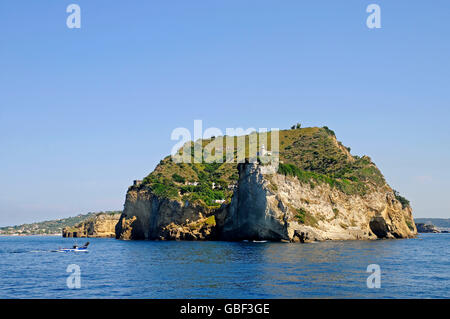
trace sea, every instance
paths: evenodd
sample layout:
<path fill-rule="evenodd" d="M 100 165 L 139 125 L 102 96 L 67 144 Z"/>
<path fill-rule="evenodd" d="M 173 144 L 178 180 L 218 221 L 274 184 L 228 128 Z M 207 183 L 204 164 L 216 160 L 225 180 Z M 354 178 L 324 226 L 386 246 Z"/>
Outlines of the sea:
<path fill-rule="evenodd" d="M 0 298 L 198 298 L 250 298 L 254 299 L 277 298 L 450 298 L 450 234 L 420 234 L 416 239 L 363 241 L 332 241 L 302 244 L 263 242 L 200 242 L 178 241 L 126 241 L 96 238 L 83 239 L 63 238 L 55 236 L 0 237 Z M 60 248 L 82 245 L 86 241 L 90 242 L 88 252 L 55 252 Z"/>

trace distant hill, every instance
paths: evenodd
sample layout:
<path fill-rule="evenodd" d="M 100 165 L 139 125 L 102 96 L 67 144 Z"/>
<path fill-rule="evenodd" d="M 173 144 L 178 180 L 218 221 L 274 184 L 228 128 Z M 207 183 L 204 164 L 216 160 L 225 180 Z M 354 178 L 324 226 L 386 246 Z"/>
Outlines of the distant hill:
<path fill-rule="evenodd" d="M 449 219 L 439 218 L 415 218 L 415 222 L 418 223 L 430 224 L 440 228 L 450 228 L 450 217 Z"/>
<path fill-rule="evenodd" d="M 84 221 L 93 217 L 100 212 L 90 212 L 86 214 L 80 214 L 76 216 L 61 219 L 18 225 L 14 226 L 0 227 L 0 235 L 43 235 L 56 234 L 60 235 L 64 227 L 73 227 Z M 108 211 L 100 213 L 113 214 L 121 213 L 120 211 Z"/>

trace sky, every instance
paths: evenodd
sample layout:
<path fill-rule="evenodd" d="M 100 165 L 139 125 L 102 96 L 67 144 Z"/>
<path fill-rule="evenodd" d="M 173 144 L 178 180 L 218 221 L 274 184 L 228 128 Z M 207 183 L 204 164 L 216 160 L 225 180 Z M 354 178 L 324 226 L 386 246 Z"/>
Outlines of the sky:
<path fill-rule="evenodd" d="M 38 1 L 2 0 L 0 6 L 0 226 L 4 226 L 71 216 L 86 212 L 122 209 L 127 188 L 133 180 L 142 178 L 152 171 L 161 158 L 169 154 L 175 142 L 170 139 L 171 131 L 180 126 L 193 131 L 194 120 L 203 120 L 203 128 L 287 128 L 298 121 L 304 126 L 329 126 L 354 155 L 369 155 L 385 176 L 390 185 L 411 201 L 414 217 L 450 217 L 449 170 L 450 154 L 450 62 L 450 1 L 355 1 L 300 1 L 184 0 L 158 1 L 42 0 Z M 366 7 L 373 2 L 381 7 L 381 29 L 368 29 Z M 73 3 L 81 7 L 81 29 L 68 29 L 66 7 Z"/>

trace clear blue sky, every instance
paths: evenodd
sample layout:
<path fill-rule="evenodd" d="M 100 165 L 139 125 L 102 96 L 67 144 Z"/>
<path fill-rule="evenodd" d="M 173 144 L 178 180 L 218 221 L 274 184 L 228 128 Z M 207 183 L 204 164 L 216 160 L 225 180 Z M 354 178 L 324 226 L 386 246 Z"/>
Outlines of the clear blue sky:
<path fill-rule="evenodd" d="M 192 129 L 194 119 L 202 119 L 205 127 L 288 127 L 297 121 L 306 126 L 329 126 L 343 143 L 351 147 L 353 154 L 370 156 L 383 172 L 391 186 L 411 200 L 415 217 L 450 217 L 449 180 L 450 142 L 450 1 L 265 1 L 226 0 L 222 1 L 101 1 L 97 0 L 45 1 L 1 0 L 0 9 L 0 226 L 74 215 L 82 212 L 122 209 L 127 187 L 136 179 L 146 176 L 174 145 L 169 136 L 173 129 L 180 126 Z M 371 30 L 366 27 L 366 6 L 374 2 L 381 6 L 382 29 Z M 66 28 L 66 8 L 71 2 L 81 6 L 82 27 L 78 30 Z"/>

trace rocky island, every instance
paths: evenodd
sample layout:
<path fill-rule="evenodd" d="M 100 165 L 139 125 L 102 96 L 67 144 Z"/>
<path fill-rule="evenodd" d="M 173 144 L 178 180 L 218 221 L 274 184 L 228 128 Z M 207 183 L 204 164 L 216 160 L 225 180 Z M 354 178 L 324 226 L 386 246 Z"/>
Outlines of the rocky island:
<path fill-rule="evenodd" d="M 391 238 L 413 238 L 417 233 L 409 201 L 400 195 L 388 185 L 380 171 L 368 156 L 352 156 L 350 149 L 337 140 L 334 132 L 327 127 L 297 128 L 279 131 L 279 152 L 275 170 L 262 163 L 246 161 L 239 163 L 175 163 L 171 156 L 164 158 L 150 174 L 141 181 L 136 181 L 128 188 L 123 212 L 116 226 L 115 233 L 117 239 L 196 240 L 264 240 L 294 242 L 309 242 L 313 241 Z M 200 141 L 203 146 L 214 142 L 214 138 Z M 264 144 L 258 143 L 257 148 L 264 150 Z M 253 140 L 245 136 L 247 142 Z"/>

